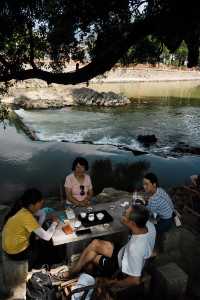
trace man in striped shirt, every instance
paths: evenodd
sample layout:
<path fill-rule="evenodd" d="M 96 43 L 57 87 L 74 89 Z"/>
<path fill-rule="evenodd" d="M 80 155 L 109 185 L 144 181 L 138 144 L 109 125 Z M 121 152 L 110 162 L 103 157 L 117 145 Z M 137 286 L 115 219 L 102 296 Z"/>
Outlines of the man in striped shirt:
<path fill-rule="evenodd" d="M 158 180 L 155 174 L 151 173 L 149 173 L 145 175 L 143 180 L 143 184 L 145 191 L 148 195 L 147 203 L 148 201 L 147 207 L 152 214 L 157 216 L 158 220 L 156 227 L 157 233 L 160 234 L 169 230 L 171 227 L 173 223 L 173 218 L 174 206 L 172 201 L 168 194 L 161 188 L 159 187 Z"/>

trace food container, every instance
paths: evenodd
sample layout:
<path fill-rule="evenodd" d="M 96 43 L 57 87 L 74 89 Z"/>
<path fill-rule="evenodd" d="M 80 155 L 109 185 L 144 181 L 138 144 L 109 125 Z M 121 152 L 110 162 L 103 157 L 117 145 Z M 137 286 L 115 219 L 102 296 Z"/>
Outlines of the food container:
<path fill-rule="evenodd" d="M 87 214 L 86 212 L 81 212 L 80 214 L 81 218 L 86 218 Z"/>
<path fill-rule="evenodd" d="M 104 218 L 104 214 L 100 212 L 99 214 L 98 212 L 96 216 L 98 220 L 102 220 Z"/>
<path fill-rule="evenodd" d="M 94 221 L 94 214 L 92 213 L 88 215 L 88 220 L 90 221 Z"/>
<path fill-rule="evenodd" d="M 73 229 L 69 223 L 65 225 L 62 229 L 63 230 L 65 234 L 72 234 L 73 233 Z"/>

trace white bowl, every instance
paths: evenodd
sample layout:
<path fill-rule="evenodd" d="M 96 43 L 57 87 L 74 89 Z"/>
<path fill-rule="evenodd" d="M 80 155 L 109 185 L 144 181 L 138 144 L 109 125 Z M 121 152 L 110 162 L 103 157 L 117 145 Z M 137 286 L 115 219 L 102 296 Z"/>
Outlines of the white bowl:
<path fill-rule="evenodd" d="M 102 220 L 104 218 L 104 214 L 102 213 L 97 213 L 97 215 L 96 215 L 98 220 Z"/>
<path fill-rule="evenodd" d="M 85 218 L 87 214 L 86 212 L 81 212 L 80 214 L 81 218 Z"/>
<path fill-rule="evenodd" d="M 94 221 L 94 214 L 89 214 L 88 217 L 89 222 L 90 221 Z"/>
<path fill-rule="evenodd" d="M 79 228 L 81 226 L 81 222 L 80 221 L 76 221 L 74 225 L 74 228 Z"/>

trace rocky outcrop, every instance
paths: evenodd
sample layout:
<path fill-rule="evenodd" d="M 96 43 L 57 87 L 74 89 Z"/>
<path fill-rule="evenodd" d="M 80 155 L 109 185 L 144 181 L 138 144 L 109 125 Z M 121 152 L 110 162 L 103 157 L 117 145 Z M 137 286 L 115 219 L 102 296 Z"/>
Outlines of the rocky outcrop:
<path fill-rule="evenodd" d="M 52 88 L 48 88 L 48 89 L 43 88 L 43 89 L 30 90 L 26 90 L 20 93 L 14 97 L 14 104 L 25 109 L 41 109 L 56 108 L 60 108 L 73 105 L 73 101 L 72 94 L 70 89 L 61 90 L 57 90 Z"/>
<path fill-rule="evenodd" d="M 22 91 L 19 91 L 13 96 L 13 100 L 9 98 L 9 103 L 13 103 L 19 107 L 26 109 L 37 109 L 60 108 L 74 105 L 95 106 L 103 106 L 110 107 L 127 105 L 131 102 L 127 97 L 116 94 L 112 92 L 103 93 L 99 93 L 91 89 L 87 88 L 60 88 L 56 86 L 52 86 L 48 88 L 43 88 L 32 90 L 26 89 Z"/>
<path fill-rule="evenodd" d="M 182 143 L 180 142 L 177 146 L 172 149 L 172 152 L 180 153 L 185 154 L 189 154 L 200 155 L 200 147 L 191 146 L 184 143 Z"/>
<path fill-rule="evenodd" d="M 123 199 L 124 201 L 128 201 L 132 200 L 132 193 L 131 193 L 124 191 L 117 190 L 113 188 L 109 187 L 110 188 L 104 188 L 102 192 L 96 196 L 96 198 L 98 203 L 112 202 L 117 201 Z"/>
<path fill-rule="evenodd" d="M 151 145 L 156 143 L 157 141 L 157 139 L 155 135 L 154 134 L 152 135 L 138 135 L 137 140 L 145 146 L 145 147 L 149 147 Z"/>
<path fill-rule="evenodd" d="M 92 106 L 107 106 L 105 107 L 112 106 L 110 107 L 117 106 L 121 106 L 125 105 L 130 104 L 130 100 L 126 97 L 121 95 L 119 95 L 113 92 L 104 92 L 100 93 L 91 89 L 85 88 L 82 88 L 78 89 L 74 89 L 73 92 L 73 97 L 74 101 L 77 105 Z"/>

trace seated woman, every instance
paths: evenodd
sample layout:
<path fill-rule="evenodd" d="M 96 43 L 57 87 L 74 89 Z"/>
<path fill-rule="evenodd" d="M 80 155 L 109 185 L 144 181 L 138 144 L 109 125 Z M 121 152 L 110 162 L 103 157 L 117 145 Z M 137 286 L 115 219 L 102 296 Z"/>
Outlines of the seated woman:
<path fill-rule="evenodd" d="M 155 174 L 151 173 L 149 173 L 144 176 L 143 183 L 144 189 L 148 196 L 147 199 L 147 207 L 152 214 L 156 214 L 158 218 L 158 221 L 156 225 L 156 229 L 158 234 L 164 233 L 170 229 L 173 223 L 173 218 L 174 206 L 172 201 L 168 194 L 161 188 L 159 187 L 158 180 Z"/>
<path fill-rule="evenodd" d="M 75 205 L 82 206 L 86 206 L 90 205 L 91 199 L 93 195 L 92 183 L 91 182 L 90 176 L 86 174 L 86 170 L 87 172 L 89 167 L 88 165 L 88 161 L 84 158 L 80 157 L 77 157 L 74 161 L 72 165 L 72 169 L 73 173 L 72 173 L 66 177 L 65 183 L 64 185 L 67 197 L 67 201 Z"/>
<path fill-rule="evenodd" d="M 41 192 L 36 189 L 29 189 L 24 192 L 21 198 L 17 201 L 15 203 L 8 214 L 5 218 L 2 234 L 2 255 L 3 277 L 7 295 L 5 296 L 13 296 L 13 299 L 26 299 L 26 281 L 28 273 L 28 268 L 30 271 L 36 262 L 37 255 L 41 249 L 35 248 L 30 241 L 32 234 L 33 233 L 43 240 L 49 241 L 54 233 L 58 223 L 57 218 L 53 218 L 53 222 L 47 231 L 43 229 L 34 216 L 42 207 L 44 201 Z M 42 222 L 43 216 L 41 220 Z"/>
<path fill-rule="evenodd" d="M 42 208 L 44 201 L 41 192 L 36 189 L 32 188 L 25 191 L 21 198 L 17 201 L 4 220 L 4 224 L 2 234 L 2 248 L 5 254 L 12 260 L 20 261 L 21 260 L 28 260 L 29 263 L 29 267 L 32 266 L 32 253 L 30 245 L 30 241 L 31 233 L 35 233 L 39 237 L 44 240 L 49 241 L 55 231 L 58 222 L 57 218 L 53 218 L 53 222 L 47 231 L 43 229 L 36 219 L 35 214 Z"/>

